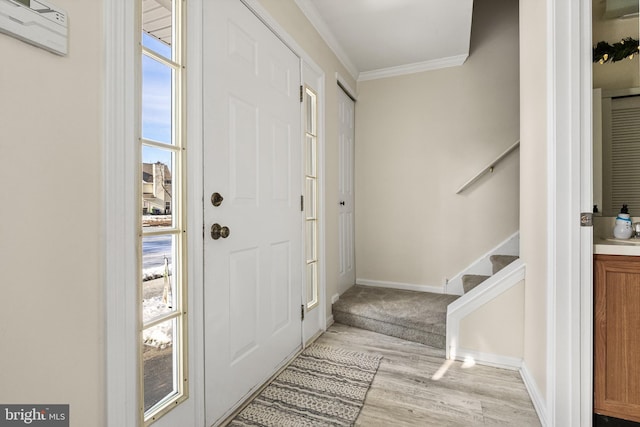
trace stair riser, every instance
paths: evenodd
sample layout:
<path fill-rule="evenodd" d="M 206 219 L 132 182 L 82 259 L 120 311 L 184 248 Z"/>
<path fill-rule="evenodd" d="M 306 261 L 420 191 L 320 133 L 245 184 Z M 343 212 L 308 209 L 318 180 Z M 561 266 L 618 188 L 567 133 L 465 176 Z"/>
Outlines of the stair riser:
<path fill-rule="evenodd" d="M 333 315 L 335 322 L 395 337 L 409 341 L 416 342 L 437 348 L 444 349 L 446 342 L 446 336 L 396 325 L 343 312 L 334 311 Z"/>

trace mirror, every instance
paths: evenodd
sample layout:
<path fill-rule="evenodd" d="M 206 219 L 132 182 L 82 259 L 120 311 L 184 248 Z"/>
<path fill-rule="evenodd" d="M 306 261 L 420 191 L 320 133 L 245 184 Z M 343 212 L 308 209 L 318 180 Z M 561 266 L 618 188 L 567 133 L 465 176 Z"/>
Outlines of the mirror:
<path fill-rule="evenodd" d="M 612 57 L 626 47 L 620 41 L 631 38 L 635 43 L 639 37 L 640 22 L 638 18 L 639 0 L 592 0 L 592 24 L 593 46 L 605 41 L 609 46 L 608 55 L 603 56 L 606 60 L 593 63 L 593 112 L 594 116 L 593 141 L 593 171 L 594 175 L 593 190 L 593 202 L 598 208 L 598 214 L 605 216 L 616 216 L 622 204 L 628 204 L 631 216 L 640 216 L 640 63 L 638 51 L 632 56 L 628 55 L 620 60 L 612 61 Z"/>
<path fill-rule="evenodd" d="M 607 90 L 595 89 L 593 98 L 594 126 L 593 151 L 594 164 L 593 171 L 594 180 L 593 193 L 593 201 L 604 216 L 616 216 L 623 204 L 627 205 L 632 216 L 640 216 L 640 88 L 628 88 L 630 89 Z"/>

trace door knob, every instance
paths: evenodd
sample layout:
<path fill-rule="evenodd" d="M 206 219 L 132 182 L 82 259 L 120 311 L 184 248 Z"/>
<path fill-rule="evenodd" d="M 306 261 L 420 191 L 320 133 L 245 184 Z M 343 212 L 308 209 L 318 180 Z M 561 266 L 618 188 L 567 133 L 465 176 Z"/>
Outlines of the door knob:
<path fill-rule="evenodd" d="M 214 192 L 211 196 L 211 203 L 216 207 L 220 206 L 222 202 L 225 199 L 218 192 Z"/>
<path fill-rule="evenodd" d="M 339 204 L 343 206 L 345 205 L 345 201 L 340 201 L 340 203 Z"/>
<path fill-rule="evenodd" d="M 230 229 L 217 223 L 216 223 L 211 226 L 211 238 L 215 240 L 217 240 L 220 238 L 227 238 L 230 234 Z"/>

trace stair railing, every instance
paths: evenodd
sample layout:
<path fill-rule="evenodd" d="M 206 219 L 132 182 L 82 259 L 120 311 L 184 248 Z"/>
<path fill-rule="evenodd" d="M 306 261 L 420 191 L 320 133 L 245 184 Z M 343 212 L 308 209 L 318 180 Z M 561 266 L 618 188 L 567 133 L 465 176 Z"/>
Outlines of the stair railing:
<path fill-rule="evenodd" d="M 477 181 L 483 176 L 488 173 L 493 173 L 495 166 L 513 151 L 520 146 L 520 140 L 518 140 L 506 150 L 484 168 L 472 178 L 469 180 L 456 191 L 456 195 L 461 193 L 472 185 Z"/>

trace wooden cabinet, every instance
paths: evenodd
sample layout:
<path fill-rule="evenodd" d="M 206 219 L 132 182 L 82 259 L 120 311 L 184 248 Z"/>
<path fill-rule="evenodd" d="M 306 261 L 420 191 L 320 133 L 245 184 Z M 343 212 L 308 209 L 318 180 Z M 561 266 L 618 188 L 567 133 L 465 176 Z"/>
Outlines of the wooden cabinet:
<path fill-rule="evenodd" d="M 594 265 L 594 292 L 594 411 L 599 414 L 640 422 L 640 257 L 626 256 L 596 255 Z"/>

